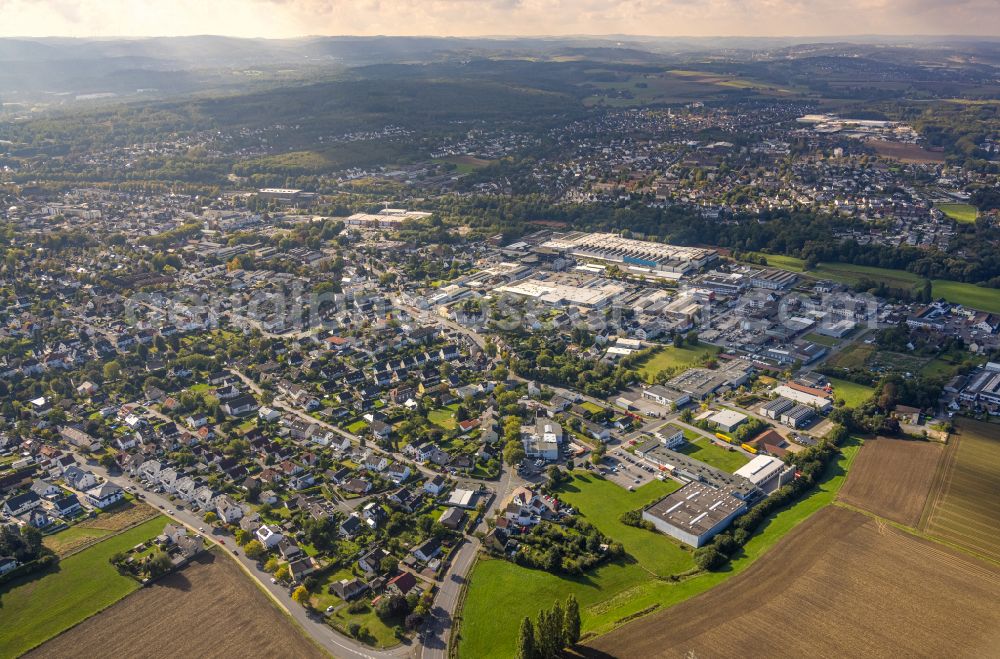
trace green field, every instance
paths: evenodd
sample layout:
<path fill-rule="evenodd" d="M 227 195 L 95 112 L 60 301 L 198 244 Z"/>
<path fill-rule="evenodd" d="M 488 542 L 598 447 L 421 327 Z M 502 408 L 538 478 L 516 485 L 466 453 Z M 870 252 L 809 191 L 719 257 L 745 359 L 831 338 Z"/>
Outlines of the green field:
<path fill-rule="evenodd" d="M 602 634 L 621 624 L 623 618 L 676 604 L 707 590 L 744 570 L 793 528 L 821 508 L 832 502 L 840 488 L 860 443 L 853 440 L 844 450 L 838 462 L 830 466 L 817 488 L 793 507 L 780 510 L 766 520 L 736 558 L 722 570 L 673 581 L 655 578 L 667 570 L 682 570 L 692 566 L 689 551 L 668 538 L 630 527 L 621 528 L 616 518 L 620 513 L 662 496 L 664 483 L 654 482 L 630 493 L 616 485 L 590 475 L 575 478 L 560 496 L 576 506 L 605 533 L 623 542 L 627 552 L 638 562 L 606 565 L 580 578 L 559 577 L 542 571 L 526 569 L 500 559 L 481 558 L 472 572 L 459 633 L 459 655 L 470 657 L 509 657 L 514 655 L 518 627 L 523 616 L 535 617 L 540 609 L 574 594 L 580 603 L 584 634 Z"/>
<path fill-rule="evenodd" d="M 949 203 L 947 204 L 937 204 L 936 207 L 944 213 L 948 217 L 962 223 L 975 223 L 978 212 L 975 206 L 969 204 L 955 203 Z"/>
<path fill-rule="evenodd" d="M 735 450 L 731 451 L 716 444 L 707 438 L 701 437 L 693 441 L 689 440 L 676 450 L 681 453 L 722 470 L 730 473 L 734 472 L 749 462 L 750 458 L 740 451 Z"/>
<path fill-rule="evenodd" d="M 951 302 L 976 309 L 993 313 L 1000 313 L 1000 289 L 987 288 L 964 283 L 942 280 L 933 280 L 933 294 L 935 298 L 943 298 Z"/>
<path fill-rule="evenodd" d="M 803 274 L 809 278 L 826 279 L 853 286 L 863 279 L 870 279 L 885 283 L 888 287 L 909 289 L 913 288 L 923 280 L 920 276 L 907 271 L 841 263 L 821 263 L 813 270 Z M 932 283 L 932 295 L 936 298 L 943 298 L 952 303 L 994 313 L 1000 313 L 1000 289 L 985 288 L 973 284 L 939 279 L 934 279 Z M 777 268 L 795 272 L 803 273 L 805 261 L 794 257 L 769 254 L 760 254 L 767 259 L 769 265 Z"/>
<path fill-rule="evenodd" d="M 931 536 L 969 550 L 1000 564 L 1000 517 L 996 514 L 1000 507 L 1000 489 L 995 486 L 1000 480 L 1000 425 L 960 417 L 955 423 L 958 433 L 958 445 L 947 448 L 953 455 L 946 454 L 937 490 L 931 494 L 925 530 Z"/>
<path fill-rule="evenodd" d="M 445 430 L 453 430 L 458 426 L 455 417 L 455 411 L 458 406 L 453 404 L 444 408 L 435 409 L 427 413 L 427 420 Z"/>
<path fill-rule="evenodd" d="M 699 365 L 706 356 L 719 354 L 719 347 L 706 345 L 676 347 L 671 345 L 663 347 L 654 353 L 639 367 L 637 371 L 642 379 L 651 383 L 659 372 L 668 368 L 687 368 Z"/>
<path fill-rule="evenodd" d="M 831 384 L 834 388 L 834 399 L 844 399 L 846 407 L 856 408 L 868 400 L 874 393 L 874 388 L 845 380 L 834 378 L 828 378 Z"/>
<path fill-rule="evenodd" d="M 823 346 L 832 347 L 839 345 L 842 341 L 836 338 L 815 333 L 810 333 L 802 337 L 806 340 Z"/>
<path fill-rule="evenodd" d="M 0 657 L 16 657 L 109 606 L 139 588 L 139 583 L 131 578 L 120 575 L 108 560 L 112 554 L 128 549 L 161 533 L 168 519 L 158 515 L 149 521 L 100 542 L 61 561 L 56 568 L 43 574 L 30 575 L 0 587 L 0 607 L 3 623 L 0 627 Z"/>

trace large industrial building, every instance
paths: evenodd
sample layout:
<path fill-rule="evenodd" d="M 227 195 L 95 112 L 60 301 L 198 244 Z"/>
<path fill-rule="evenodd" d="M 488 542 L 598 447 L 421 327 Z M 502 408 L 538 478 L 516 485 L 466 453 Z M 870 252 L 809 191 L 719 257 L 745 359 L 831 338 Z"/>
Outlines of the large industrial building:
<path fill-rule="evenodd" d="M 386 208 L 375 214 L 363 213 L 356 213 L 345 219 L 345 226 L 351 227 L 386 228 L 393 228 L 404 222 L 430 217 L 433 213 L 421 211 L 413 211 L 401 209 Z"/>
<path fill-rule="evenodd" d="M 711 249 L 687 247 L 624 238 L 610 233 L 595 233 L 572 232 L 555 236 L 538 247 L 539 251 L 569 255 L 574 257 L 628 266 L 635 266 L 661 272 L 688 274 L 706 266 L 717 258 L 717 252 Z"/>
<path fill-rule="evenodd" d="M 702 482 L 691 482 L 666 497 L 655 502 L 643 510 L 642 518 L 651 523 L 659 531 L 694 547 L 700 547 L 709 541 L 712 537 L 726 528 L 733 519 L 747 510 L 747 503 L 728 492 Z"/>
<path fill-rule="evenodd" d="M 624 287 L 614 284 L 607 284 L 584 286 L 578 286 L 554 281 L 542 280 L 532 278 L 522 280 L 511 284 L 499 287 L 495 290 L 500 293 L 510 294 L 538 301 L 548 305 L 560 307 L 571 306 L 592 309 L 600 309 L 609 305 L 616 297 L 625 291 Z"/>

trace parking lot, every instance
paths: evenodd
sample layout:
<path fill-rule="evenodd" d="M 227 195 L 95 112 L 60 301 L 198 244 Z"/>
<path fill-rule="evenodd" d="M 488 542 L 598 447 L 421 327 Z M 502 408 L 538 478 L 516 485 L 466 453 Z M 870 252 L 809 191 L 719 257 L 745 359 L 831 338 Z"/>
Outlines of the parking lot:
<path fill-rule="evenodd" d="M 654 479 L 659 472 L 657 468 L 646 463 L 637 457 L 620 448 L 616 448 L 608 453 L 602 461 L 602 466 L 606 471 L 605 478 L 614 482 L 624 488 L 638 488 Z"/>

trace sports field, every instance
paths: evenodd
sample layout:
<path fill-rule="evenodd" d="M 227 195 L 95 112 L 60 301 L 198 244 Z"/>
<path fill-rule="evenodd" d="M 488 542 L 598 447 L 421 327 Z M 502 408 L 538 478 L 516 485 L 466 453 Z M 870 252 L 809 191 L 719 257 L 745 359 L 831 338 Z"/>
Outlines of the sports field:
<path fill-rule="evenodd" d="M 614 484 L 591 475 L 571 481 L 559 496 L 579 507 L 585 516 L 608 535 L 623 542 L 626 551 L 634 560 L 604 566 L 579 578 L 560 577 L 538 570 L 530 570 L 499 559 L 481 558 L 471 574 L 458 636 L 459 657 L 509 657 L 514 656 L 518 625 L 523 616 L 535 617 L 540 609 L 574 594 L 580 603 L 584 635 L 605 633 L 623 624 L 630 618 L 675 605 L 716 586 L 748 568 L 792 529 L 832 502 L 843 483 L 859 444 L 853 440 L 844 447 L 842 456 L 830 466 L 817 487 L 793 506 L 779 510 L 766 520 L 737 557 L 723 571 L 698 574 L 675 581 L 658 578 L 670 570 L 679 571 L 694 567 L 688 551 L 670 538 L 640 529 L 609 527 L 623 510 L 634 509 L 667 493 L 658 480 L 631 493 Z"/>
<path fill-rule="evenodd" d="M 741 574 L 717 588 L 666 611 L 653 614 L 589 642 L 582 655 L 594 657 L 812 657 L 995 657 L 1000 639 L 1000 569 L 853 511 L 830 505 L 785 537 L 771 552 Z"/>
<path fill-rule="evenodd" d="M 953 436 L 938 473 L 925 516 L 924 529 L 928 534 L 995 561 L 1000 562 L 1000 467 L 1000 425 L 963 418 L 956 421 L 957 433 Z"/>
<path fill-rule="evenodd" d="M 139 583 L 132 578 L 121 576 L 108 560 L 113 554 L 128 549 L 161 533 L 167 521 L 166 517 L 158 516 L 135 527 L 106 539 L 60 561 L 55 569 L 16 580 L 0 588 L 0 609 L 3 622 L 0 626 L 0 657 L 15 657 L 84 620 L 139 588 Z"/>

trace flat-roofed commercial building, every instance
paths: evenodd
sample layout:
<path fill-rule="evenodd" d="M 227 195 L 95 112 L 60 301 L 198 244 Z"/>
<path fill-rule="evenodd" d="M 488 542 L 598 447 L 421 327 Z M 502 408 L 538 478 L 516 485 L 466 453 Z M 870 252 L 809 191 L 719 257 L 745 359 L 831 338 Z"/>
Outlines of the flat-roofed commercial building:
<path fill-rule="evenodd" d="M 694 547 L 701 547 L 718 533 L 726 529 L 733 519 L 747 510 L 747 503 L 727 492 L 701 482 L 692 482 L 644 509 L 641 518 L 652 523 L 655 528 L 663 533 Z"/>
<path fill-rule="evenodd" d="M 573 306 L 594 309 L 598 309 L 606 307 L 618 296 L 625 292 L 625 288 L 616 284 L 607 284 L 592 286 L 577 286 L 532 278 L 496 288 L 497 292 L 510 294 L 539 301 L 552 306 Z"/>
<path fill-rule="evenodd" d="M 772 456 L 758 455 L 745 465 L 736 471 L 733 475 L 742 476 L 764 491 L 770 492 L 791 480 L 794 476 L 794 467 L 786 464 L 780 459 Z"/>
<path fill-rule="evenodd" d="M 798 390 L 789 386 L 782 385 L 774 388 L 774 393 L 780 396 L 791 400 L 802 405 L 811 407 L 820 412 L 828 412 L 832 407 L 832 402 L 827 398 L 821 397 L 813 394 Z"/>
<path fill-rule="evenodd" d="M 677 273 L 686 273 L 695 271 L 717 259 L 717 251 L 711 249 L 679 246 L 624 238 L 610 233 L 595 233 L 571 232 L 563 235 L 556 236 L 540 245 L 539 249 L 549 252 L 561 253 L 598 261 L 648 268 L 652 270 Z"/>

